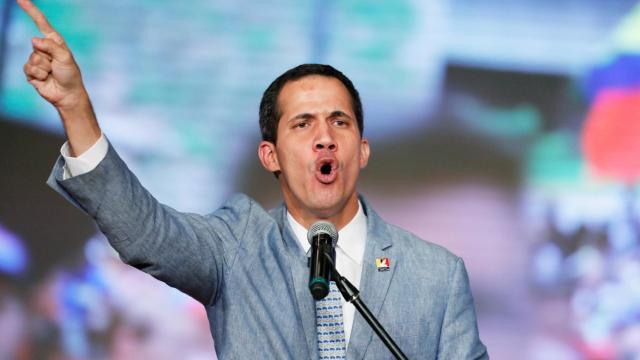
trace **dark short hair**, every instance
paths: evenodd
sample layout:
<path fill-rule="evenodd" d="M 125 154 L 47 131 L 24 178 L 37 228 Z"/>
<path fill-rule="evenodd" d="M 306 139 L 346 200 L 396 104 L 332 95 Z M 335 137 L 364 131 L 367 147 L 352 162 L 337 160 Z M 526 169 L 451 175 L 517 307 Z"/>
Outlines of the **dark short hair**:
<path fill-rule="evenodd" d="M 361 137 L 364 129 L 363 120 L 363 113 L 361 101 L 358 92 L 349 78 L 348 78 L 341 72 L 329 65 L 317 64 L 303 64 L 288 70 L 273 81 L 264 92 L 261 101 L 259 111 L 259 121 L 262 139 L 271 142 L 275 144 L 277 140 L 277 132 L 278 124 L 281 114 L 278 108 L 278 97 L 282 89 L 286 83 L 300 79 L 307 76 L 318 75 L 336 78 L 344 85 L 350 94 L 353 111 L 355 115 Z"/>

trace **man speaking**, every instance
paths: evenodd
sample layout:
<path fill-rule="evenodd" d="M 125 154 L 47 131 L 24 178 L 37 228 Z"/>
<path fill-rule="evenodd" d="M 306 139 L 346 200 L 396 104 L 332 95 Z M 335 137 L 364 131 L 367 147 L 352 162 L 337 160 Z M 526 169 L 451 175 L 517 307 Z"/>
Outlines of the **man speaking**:
<path fill-rule="evenodd" d="M 24 67 L 25 76 L 41 96 L 57 108 L 68 139 L 47 183 L 92 217 L 125 262 L 197 299 L 205 306 L 219 359 L 387 359 L 393 357 L 364 319 L 342 298 L 331 281 L 329 295 L 316 302 L 309 289 L 309 271 L 307 229 L 320 220 L 332 223 L 338 230 L 335 258 L 336 269 L 360 289 L 360 296 L 408 359 L 484 359 L 489 357 L 478 335 L 474 306 L 463 261 L 442 248 L 384 222 L 355 189 L 359 173 L 369 159 L 369 143 L 363 136 L 363 112 L 358 93 L 348 78 L 329 65 L 307 64 L 290 69 L 275 80 L 264 92 L 259 111 L 262 138 L 257 153 L 264 168 L 275 175 L 281 189 L 285 204 L 268 212 L 246 195 L 235 195 L 216 211 L 206 216 L 182 213 L 159 203 L 136 179 L 101 132 L 78 67 L 63 39 L 29 0 L 17 2 L 30 16 L 45 37 L 32 39 L 33 51 Z"/>

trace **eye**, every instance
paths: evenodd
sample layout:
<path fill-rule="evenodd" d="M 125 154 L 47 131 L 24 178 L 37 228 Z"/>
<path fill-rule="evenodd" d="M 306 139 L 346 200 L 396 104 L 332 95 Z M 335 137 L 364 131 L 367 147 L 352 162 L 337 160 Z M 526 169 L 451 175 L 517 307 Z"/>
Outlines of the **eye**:
<path fill-rule="evenodd" d="M 309 125 L 307 121 L 302 121 L 294 124 L 294 128 L 300 128 L 300 129 L 308 127 L 308 125 Z"/>
<path fill-rule="evenodd" d="M 334 119 L 334 124 L 338 126 L 344 126 L 348 125 L 347 121 L 340 119 L 336 119 L 335 121 Z"/>

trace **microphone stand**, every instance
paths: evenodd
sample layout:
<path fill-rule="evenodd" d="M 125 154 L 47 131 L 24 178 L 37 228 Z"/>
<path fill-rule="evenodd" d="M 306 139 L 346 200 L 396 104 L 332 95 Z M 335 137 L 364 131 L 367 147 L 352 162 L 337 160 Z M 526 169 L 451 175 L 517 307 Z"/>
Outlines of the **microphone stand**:
<path fill-rule="evenodd" d="M 341 293 L 347 302 L 352 303 L 358 311 L 372 328 L 394 356 L 397 359 L 404 360 L 408 360 L 408 359 L 371 312 L 360 298 L 358 289 L 353 285 L 344 277 L 339 274 L 330 256 L 326 252 L 324 254 L 332 269 L 332 277 Z"/>

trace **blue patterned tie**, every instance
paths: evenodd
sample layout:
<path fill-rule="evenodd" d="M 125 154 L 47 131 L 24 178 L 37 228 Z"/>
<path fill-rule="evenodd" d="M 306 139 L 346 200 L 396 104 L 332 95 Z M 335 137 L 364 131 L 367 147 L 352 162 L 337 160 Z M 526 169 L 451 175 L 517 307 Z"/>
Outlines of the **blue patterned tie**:
<path fill-rule="evenodd" d="M 323 299 L 316 301 L 316 317 L 319 357 L 320 360 L 331 359 L 346 359 L 346 345 L 342 310 L 341 295 L 334 281 L 330 281 L 330 293 Z"/>

